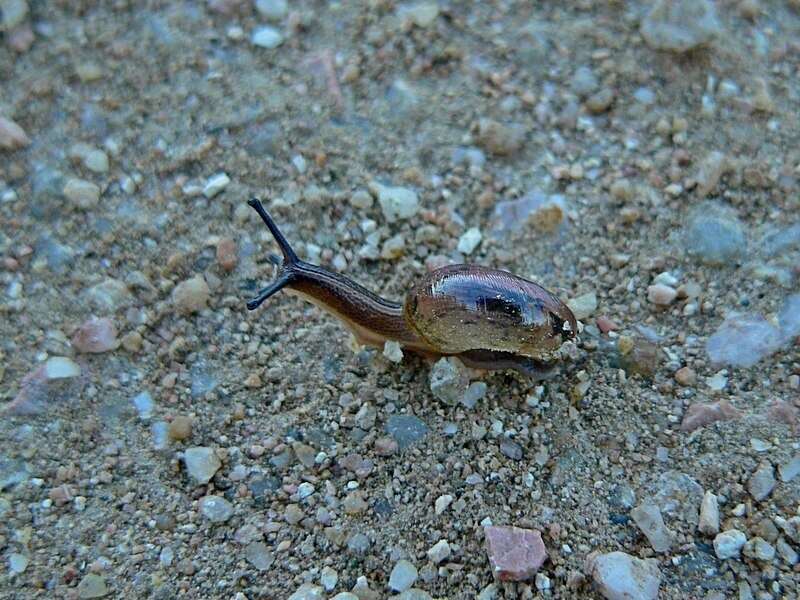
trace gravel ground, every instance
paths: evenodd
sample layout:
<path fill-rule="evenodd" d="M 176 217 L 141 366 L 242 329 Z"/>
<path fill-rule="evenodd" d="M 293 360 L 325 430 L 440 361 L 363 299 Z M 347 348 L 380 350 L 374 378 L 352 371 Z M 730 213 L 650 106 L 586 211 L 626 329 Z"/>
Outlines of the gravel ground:
<path fill-rule="evenodd" d="M 4 598 L 400 598 L 558 598 L 771 599 L 800 597 L 800 455 L 798 449 L 800 294 L 800 4 L 795 0 L 704 0 L 436 3 L 210 0 L 206 2 L 0 0 L 0 222 L 0 558 L 0 595 Z M 267 256 L 276 246 L 245 200 L 261 196 L 302 257 L 348 275 L 387 298 L 399 299 L 428 268 L 467 261 L 511 271 L 539 282 L 570 302 L 583 327 L 555 378 L 539 383 L 508 372 L 481 374 L 399 353 L 357 347 L 335 319 L 283 293 L 249 314 L 244 301 L 273 276 Z M 524 555 L 513 566 L 501 548 L 512 530 Z M 524 581 L 496 581 L 493 571 Z"/>

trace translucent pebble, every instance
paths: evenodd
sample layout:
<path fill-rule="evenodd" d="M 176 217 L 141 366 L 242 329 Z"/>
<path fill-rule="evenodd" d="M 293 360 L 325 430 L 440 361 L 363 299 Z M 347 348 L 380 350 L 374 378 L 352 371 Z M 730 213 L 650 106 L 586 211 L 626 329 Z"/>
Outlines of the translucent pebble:
<path fill-rule="evenodd" d="M 747 242 L 742 225 L 736 217 L 712 205 L 704 205 L 692 213 L 684 232 L 684 242 L 686 252 L 694 256 L 701 262 L 708 264 L 728 264 L 736 261 L 745 254 Z"/>
<path fill-rule="evenodd" d="M 151 433 L 153 441 L 153 445 L 156 450 L 164 450 L 168 447 L 169 443 L 168 424 L 164 421 L 159 421 L 151 424 Z"/>
<path fill-rule="evenodd" d="M 152 397 L 150 393 L 144 390 L 133 398 L 133 402 L 139 415 L 139 418 L 145 420 L 151 417 L 155 405 Z"/>
<path fill-rule="evenodd" d="M 706 344 L 706 350 L 712 362 L 719 365 L 723 364 L 742 367 L 750 367 L 777 350 L 781 344 L 781 333 L 775 326 L 760 315 L 732 314 L 720 326 L 715 333 L 710 336 Z"/>

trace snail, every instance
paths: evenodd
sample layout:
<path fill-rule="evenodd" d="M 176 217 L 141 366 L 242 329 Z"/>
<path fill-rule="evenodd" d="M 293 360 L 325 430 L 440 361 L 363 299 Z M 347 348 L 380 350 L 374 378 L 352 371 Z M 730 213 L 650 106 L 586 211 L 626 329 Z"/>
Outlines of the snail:
<path fill-rule="evenodd" d="M 254 310 L 273 295 L 283 289 L 300 296 L 336 317 L 350 329 L 360 344 L 381 347 L 388 341 L 396 341 L 402 348 L 431 358 L 453 356 L 469 367 L 486 370 L 513 369 L 527 375 L 540 378 L 550 373 L 563 343 L 574 338 L 577 331 L 577 323 L 572 311 L 553 294 L 537 284 L 507 272 L 470 264 L 449 265 L 429 272 L 416 283 L 401 304 L 384 299 L 344 276 L 299 259 L 279 228 L 257 198 L 248 203 L 260 215 L 283 253 L 283 261 L 275 254 L 268 255 L 270 262 L 279 267 L 277 278 L 246 303 L 249 310 Z"/>

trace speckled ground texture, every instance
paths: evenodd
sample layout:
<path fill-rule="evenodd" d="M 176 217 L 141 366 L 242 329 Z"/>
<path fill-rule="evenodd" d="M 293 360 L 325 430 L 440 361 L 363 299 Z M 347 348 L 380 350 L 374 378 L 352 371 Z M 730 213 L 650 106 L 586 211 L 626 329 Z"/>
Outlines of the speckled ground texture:
<path fill-rule="evenodd" d="M 687 3 L 716 9 L 716 17 L 664 28 L 687 1 L 650 3 L 613 1 L 430 3 L 212 0 L 208 2 L 1 1 L 0 72 L 0 598 L 271 598 L 393 597 L 389 573 L 403 559 L 402 598 L 619 598 L 591 565 L 598 555 L 618 551 L 649 562 L 642 594 L 666 599 L 797 598 L 800 593 L 800 484 L 798 450 L 800 215 L 800 6 L 796 0 L 754 0 Z M 345 274 L 389 298 L 399 299 L 428 268 L 463 261 L 502 268 L 539 282 L 574 304 L 583 326 L 554 379 L 534 383 L 514 373 L 468 374 L 488 387 L 433 394 L 428 361 L 355 346 L 336 320 L 284 293 L 249 313 L 244 301 L 274 276 L 266 255 L 278 249 L 246 199 L 260 196 L 302 256 Z M 483 530 L 490 523 L 540 531 L 548 556 L 536 576 L 521 582 L 494 581 Z M 715 496 L 720 522 L 698 514 L 706 491 Z M 377 197 L 387 196 L 408 211 L 396 220 Z"/>

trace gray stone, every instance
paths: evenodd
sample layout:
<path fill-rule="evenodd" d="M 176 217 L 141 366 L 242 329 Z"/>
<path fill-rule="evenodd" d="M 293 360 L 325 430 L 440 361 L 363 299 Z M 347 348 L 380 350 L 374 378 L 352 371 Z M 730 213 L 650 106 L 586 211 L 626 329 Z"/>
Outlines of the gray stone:
<path fill-rule="evenodd" d="M 743 226 L 736 216 L 728 210 L 707 202 L 691 213 L 684 231 L 684 246 L 687 253 L 695 257 L 702 263 L 713 265 L 722 265 L 734 263 L 745 255 L 747 244 Z"/>
<path fill-rule="evenodd" d="M 332 591 L 336 587 L 339 578 L 336 570 L 328 566 L 327 566 L 322 569 L 320 576 L 320 583 L 322 584 L 326 591 Z"/>
<path fill-rule="evenodd" d="M 782 482 L 791 482 L 800 472 L 800 454 L 796 454 L 793 458 L 786 463 L 781 464 L 779 467 L 779 473 Z"/>
<path fill-rule="evenodd" d="M 451 550 L 447 540 L 442 539 L 429 549 L 427 553 L 428 558 L 435 564 L 439 564 L 445 560 L 450 556 Z"/>
<path fill-rule="evenodd" d="M 369 549 L 371 545 L 371 542 L 368 536 L 362 533 L 357 533 L 350 537 L 347 541 L 348 550 L 353 553 L 359 555 L 364 555 Z"/>
<path fill-rule="evenodd" d="M 609 600 L 657 600 L 661 576 L 657 561 L 653 559 L 639 559 L 622 552 L 612 552 L 605 554 L 601 554 L 590 560 L 587 566 L 597 588 L 603 596 Z"/>
<path fill-rule="evenodd" d="M 742 551 L 745 556 L 764 562 L 770 562 L 774 559 L 776 552 L 774 547 L 761 537 L 754 537 L 747 541 Z"/>
<path fill-rule="evenodd" d="M 265 571 L 269 569 L 274 562 L 274 557 L 268 546 L 264 543 L 259 541 L 257 542 L 253 542 L 247 545 L 244 552 L 245 558 L 253 567 L 260 571 Z"/>
<path fill-rule="evenodd" d="M 776 549 L 779 555 L 788 565 L 793 566 L 798 563 L 799 558 L 797 553 L 791 545 L 786 542 L 782 537 L 776 543 Z"/>
<path fill-rule="evenodd" d="M 391 572 L 388 584 L 391 589 L 398 592 L 402 592 L 410 588 L 417 579 L 418 575 L 417 568 L 409 561 L 404 559 L 397 562 Z"/>
<path fill-rule="evenodd" d="M 742 548 L 745 544 L 747 539 L 744 533 L 736 529 L 730 529 L 718 534 L 714 540 L 714 547 L 717 557 L 721 560 L 738 557 Z"/>
<path fill-rule="evenodd" d="M 63 191 L 64 196 L 80 208 L 85 209 L 89 209 L 95 207 L 99 201 L 101 191 L 97 185 L 88 181 L 73 178 L 66 181 Z"/>
<path fill-rule="evenodd" d="M 765 462 L 760 464 L 758 468 L 747 483 L 748 491 L 755 500 L 760 502 L 769 496 L 777 483 L 774 477 L 774 470 L 771 464 Z"/>
<path fill-rule="evenodd" d="M 698 523 L 698 508 L 702 501 L 704 492 L 699 483 L 687 474 L 672 470 L 664 473 L 660 476 L 652 496 L 649 501 L 656 504 L 663 515 L 673 519 L 677 518 L 687 523 L 695 525 Z"/>
<path fill-rule="evenodd" d="M 29 561 L 25 555 L 18 553 L 11 553 L 8 557 L 9 570 L 14 574 L 19 574 L 23 573 L 26 569 L 28 565 Z"/>
<path fill-rule="evenodd" d="M 734 314 L 730 315 L 708 339 L 706 343 L 706 352 L 714 365 L 727 365 L 750 368 L 764 358 L 777 351 L 781 344 L 781 336 L 779 330 L 769 321 L 760 315 Z"/>
<path fill-rule="evenodd" d="M 309 583 L 304 583 L 294 593 L 289 596 L 287 600 L 324 600 L 325 597 L 323 589 L 319 586 Z"/>
<path fill-rule="evenodd" d="M 571 299 L 567 301 L 567 304 L 577 320 L 584 320 L 593 314 L 597 308 L 598 304 L 597 297 L 595 292 L 590 292 Z"/>
<path fill-rule="evenodd" d="M 103 577 L 97 574 L 89 573 L 82 579 L 77 588 L 78 596 L 81 600 L 100 598 L 109 594 L 110 590 L 109 590 Z"/>
<path fill-rule="evenodd" d="M 488 387 L 486 383 L 482 381 L 478 381 L 470 383 L 461 401 L 463 405 L 469 408 L 474 408 L 479 400 L 485 397 L 488 390 Z"/>
<path fill-rule="evenodd" d="M 655 551 L 659 553 L 667 552 L 672 546 L 674 535 L 667 529 L 658 506 L 651 504 L 642 504 L 631 511 L 631 517 L 646 537 Z"/>
<path fill-rule="evenodd" d="M 209 482 L 214 475 L 221 466 L 221 461 L 213 449 L 208 447 L 194 447 L 186 449 L 184 453 L 184 462 L 189 476 L 198 484 L 203 485 Z"/>
<path fill-rule="evenodd" d="M 398 220 L 406 220 L 416 215 L 419 209 L 419 201 L 417 193 L 409 188 L 386 186 L 376 183 L 374 186 L 382 212 L 387 222 L 392 223 Z"/>
<path fill-rule="evenodd" d="M 700 512 L 698 526 L 699 531 L 707 535 L 716 535 L 719 531 L 720 523 L 720 519 L 717 496 L 710 491 L 706 491 L 700 506 Z"/>
<path fill-rule="evenodd" d="M 591 94 L 598 88 L 599 84 L 598 80 L 593 70 L 590 67 L 582 66 L 577 69 L 572 78 L 571 85 L 572 91 L 579 96 L 585 97 Z"/>
<path fill-rule="evenodd" d="M 640 31 L 647 44 L 654 49 L 682 53 L 710 43 L 722 31 L 713 2 L 706 0 L 658 0 L 642 22 Z"/>
<path fill-rule="evenodd" d="M 466 372 L 457 359 L 451 358 L 443 358 L 436 362 L 430 372 L 430 388 L 432 393 L 437 399 L 446 404 L 451 406 L 460 402 L 463 398 L 469 384 L 469 380 Z"/>
<path fill-rule="evenodd" d="M 428 427 L 424 422 L 415 416 L 411 415 L 393 415 L 388 418 L 385 430 L 397 442 L 399 450 L 403 450 L 423 439 L 428 432 Z"/>
<path fill-rule="evenodd" d="M 3 0 L 0 3 L 0 12 L 2 26 L 0 29 L 7 32 L 16 28 L 24 22 L 29 12 L 27 0 Z"/>
<path fill-rule="evenodd" d="M 111 278 L 106 279 L 90 288 L 87 292 L 87 298 L 90 304 L 96 309 L 102 313 L 113 313 L 120 309 L 131 305 L 133 301 L 133 297 L 127 285 L 121 281 Z"/>
<path fill-rule="evenodd" d="M 255 0 L 255 8 L 259 14 L 269 20 L 278 21 L 284 18 L 288 12 L 288 4 L 287 0 Z"/>
<path fill-rule="evenodd" d="M 233 505 L 223 497 L 215 495 L 209 495 L 200 499 L 199 504 L 200 512 L 213 523 L 222 523 L 230 519 L 234 512 Z"/>
<path fill-rule="evenodd" d="M 133 399 L 133 403 L 138 413 L 140 419 L 147 420 L 151 418 L 155 405 L 152 396 L 148 391 L 143 391 L 135 396 Z"/>
<path fill-rule="evenodd" d="M 432 596 L 427 592 L 421 589 L 416 588 L 412 588 L 398 594 L 390 597 L 389 600 L 432 600 Z"/>
<path fill-rule="evenodd" d="M 518 461 L 522 459 L 523 455 L 523 450 L 521 446 L 510 438 L 504 436 L 500 442 L 500 450 L 503 455 L 513 460 Z"/>

